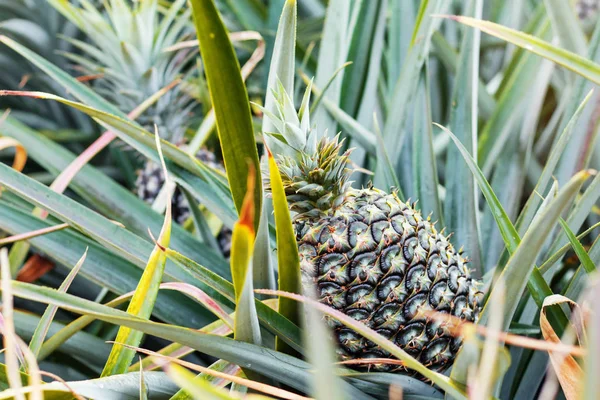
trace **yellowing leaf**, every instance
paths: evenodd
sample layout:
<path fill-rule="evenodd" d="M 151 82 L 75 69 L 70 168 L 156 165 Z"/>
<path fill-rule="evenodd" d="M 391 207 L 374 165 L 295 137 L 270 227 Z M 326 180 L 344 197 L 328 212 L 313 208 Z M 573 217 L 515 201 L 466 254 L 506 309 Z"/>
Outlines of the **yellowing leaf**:
<path fill-rule="evenodd" d="M 168 201 L 163 226 L 159 237 L 149 258 L 148 262 L 128 307 L 127 313 L 145 319 L 149 319 L 152 313 L 162 279 L 167 259 L 164 249 L 169 246 L 171 231 L 171 200 Z M 144 333 L 122 326 L 119 330 L 109 357 L 102 373 L 102 377 L 126 373 L 135 355 L 135 351 L 130 348 L 121 345 L 139 346 Z M 168 182 L 168 177 L 160 145 L 158 133 L 156 136 L 156 142 L 163 168 Z"/>
<path fill-rule="evenodd" d="M 571 354 L 555 352 L 548 352 L 552 366 L 567 400 L 573 400 L 581 398 L 582 393 L 583 371 L 575 359 Z M 546 298 L 540 316 L 540 326 L 544 339 L 553 343 L 561 343 L 561 340 L 556 333 L 546 317 L 546 308 L 550 306 L 562 304 L 567 304 L 571 306 L 578 307 L 576 303 L 566 297 L 559 295 L 554 295 Z"/>
<path fill-rule="evenodd" d="M 247 191 L 241 209 L 239 221 L 234 226 L 232 237 L 231 260 L 231 270 L 235 294 L 236 308 L 234 323 L 234 336 L 236 340 L 259 344 L 261 340 L 260 330 L 256 308 L 254 300 L 252 273 L 253 267 L 252 259 L 255 236 L 254 226 L 255 216 L 254 190 L 255 182 L 255 172 L 253 166 L 249 164 L 249 171 L 247 179 Z"/>

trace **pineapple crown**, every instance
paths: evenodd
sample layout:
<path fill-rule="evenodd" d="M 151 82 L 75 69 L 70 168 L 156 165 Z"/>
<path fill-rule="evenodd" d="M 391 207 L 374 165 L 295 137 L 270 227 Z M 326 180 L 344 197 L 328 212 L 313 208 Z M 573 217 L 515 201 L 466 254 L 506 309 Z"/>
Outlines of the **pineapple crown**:
<path fill-rule="evenodd" d="M 194 62 L 195 52 L 191 49 L 171 51 L 172 47 L 192 35 L 191 11 L 185 8 L 186 0 L 176 0 L 166 6 L 161 6 L 158 0 L 147 0 L 141 1 L 103 0 L 103 11 L 91 0 L 79 0 L 80 7 L 62 0 L 48 0 L 51 4 L 82 31 L 89 38 L 89 43 L 70 38 L 65 38 L 81 51 L 82 55 L 70 53 L 62 54 L 68 59 L 76 63 L 84 73 L 99 76 L 93 82 L 95 90 L 114 103 L 124 112 L 130 112 L 151 96 L 180 77 L 188 77 L 197 69 Z M 180 141 L 189 122 L 192 109 L 196 106 L 183 83 L 166 92 L 138 120 L 141 125 L 152 131 L 155 124 L 166 134 L 165 138 L 174 142 Z"/>
<path fill-rule="evenodd" d="M 298 214 L 295 218 L 315 218 L 340 205 L 352 183 L 349 179 L 353 171 L 350 167 L 349 156 L 352 150 L 342 151 L 344 142 L 339 140 L 339 134 L 330 139 L 325 133 L 323 138 L 317 141 L 317 132 L 310 124 L 309 107 L 311 84 L 308 85 L 298 112 L 296 110 L 290 97 L 286 92 L 281 82 L 273 92 L 274 102 L 277 115 L 263 108 L 263 112 L 277 132 L 265 132 L 265 142 L 276 156 L 276 162 L 279 168 L 290 209 Z M 267 172 L 265 179 L 267 190 L 271 190 Z"/>

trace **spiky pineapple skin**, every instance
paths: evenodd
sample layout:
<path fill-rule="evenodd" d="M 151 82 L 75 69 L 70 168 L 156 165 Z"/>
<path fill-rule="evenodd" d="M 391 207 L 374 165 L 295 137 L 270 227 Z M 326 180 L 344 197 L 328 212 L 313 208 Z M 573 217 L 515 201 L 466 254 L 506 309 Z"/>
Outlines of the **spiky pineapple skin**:
<path fill-rule="evenodd" d="M 401 202 L 395 193 L 389 194 L 377 189 L 349 189 L 340 206 L 317 217 L 299 218 L 295 223 L 304 287 L 315 289 L 320 301 L 362 322 L 398 345 L 429 368 L 440 370 L 451 364 L 461 344 L 461 338 L 454 338 L 439 320 L 433 320 L 427 310 L 449 313 L 467 321 L 476 321 L 480 308 L 481 293 L 477 288 L 477 281 L 471 278 L 466 259 L 456 251 L 446 238 L 435 229 L 434 224 L 409 205 Z M 338 354 L 342 360 L 369 358 L 392 358 L 390 354 L 352 330 L 331 319 L 329 323 L 338 342 Z M 370 365 L 371 369 L 390 371 L 405 370 L 401 365 Z"/>

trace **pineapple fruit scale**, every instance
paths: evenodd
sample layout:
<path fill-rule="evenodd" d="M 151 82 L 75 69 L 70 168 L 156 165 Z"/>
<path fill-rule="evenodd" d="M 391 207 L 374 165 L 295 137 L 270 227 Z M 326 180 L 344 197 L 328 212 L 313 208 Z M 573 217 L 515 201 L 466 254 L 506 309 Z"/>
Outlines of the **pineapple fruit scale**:
<path fill-rule="evenodd" d="M 348 158 L 350 151 L 342 152 L 342 144 L 337 137 L 317 139 L 315 130 L 311 129 L 308 108 L 310 87 L 297 114 L 289 97 L 281 86 L 274 95 L 279 116 L 263 110 L 278 132 L 267 134 L 265 139 L 276 157 L 290 208 L 295 214 L 294 225 L 301 264 L 303 286 L 308 294 L 315 294 L 318 300 L 365 324 L 393 342 L 431 369 L 441 370 L 450 365 L 461 345 L 461 338 L 452 336 L 443 323 L 433 319 L 427 310 L 448 313 L 467 321 L 477 321 L 482 294 L 478 289 L 479 283 L 470 276 L 467 259 L 453 248 L 447 237 L 437 231 L 433 223 L 411 204 L 402 202 L 394 192 L 390 193 L 371 187 L 354 189 L 349 179 L 352 172 Z M 332 319 L 328 320 L 338 344 L 337 351 L 341 360 L 376 358 L 391 358 L 390 354 L 352 330 Z M 383 371 L 404 371 L 404 367 L 394 364 L 372 364 L 369 369 Z"/>

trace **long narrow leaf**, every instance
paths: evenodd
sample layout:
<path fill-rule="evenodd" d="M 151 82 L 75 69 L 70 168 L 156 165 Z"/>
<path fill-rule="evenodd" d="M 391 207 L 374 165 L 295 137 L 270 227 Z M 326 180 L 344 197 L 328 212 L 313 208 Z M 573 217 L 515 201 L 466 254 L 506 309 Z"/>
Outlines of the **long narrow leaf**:
<path fill-rule="evenodd" d="M 240 67 L 227 31 L 215 4 L 214 0 L 192 0 L 191 4 L 204 67 L 212 102 L 225 165 L 233 198 L 239 214 L 241 212 L 246 192 L 244 185 L 246 180 L 248 161 L 254 166 L 255 180 L 253 208 L 256 218 L 254 222 L 254 230 L 258 230 L 259 217 L 262 210 L 262 188 L 258 155 L 255 143 L 247 91 L 240 72 Z"/>
<path fill-rule="evenodd" d="M 58 308 L 54 306 L 48 306 L 43 314 L 30 342 L 29 346 L 33 354 L 37 357 L 53 320 Z M 86 258 L 87 254 L 87 248 L 86 251 L 69 273 L 58 289 L 59 291 L 66 292 L 70 286 L 73 280 L 78 273 Z"/>
<path fill-rule="evenodd" d="M 167 259 L 161 248 L 169 247 L 172 220 L 171 211 L 171 202 L 169 198 L 162 228 L 156 244 L 149 258 L 139 283 L 127 309 L 127 313 L 145 319 L 149 319 L 152 313 L 162 279 Z M 128 348 L 121 345 L 139 346 L 143 336 L 142 332 L 136 331 L 126 327 L 121 327 L 118 332 L 113 347 L 101 376 L 119 375 L 126 372 L 135 356 L 135 352 Z M 166 177 L 167 171 L 161 151 L 159 137 L 157 132 L 156 141 L 162 163 L 162 167 Z M 167 178 L 167 183 L 171 182 Z"/>
<path fill-rule="evenodd" d="M 295 234 L 281 177 L 278 167 L 270 151 L 268 157 L 271 189 L 273 196 L 273 203 L 275 215 L 277 242 L 277 250 L 279 273 L 279 290 L 300 294 L 302 289 L 301 280 L 300 263 Z M 279 312 L 291 321 L 299 325 L 301 315 L 298 303 L 286 298 L 279 297 Z M 278 338 L 277 346 L 278 350 L 286 352 L 289 351 L 289 347 L 285 346 Z"/>

